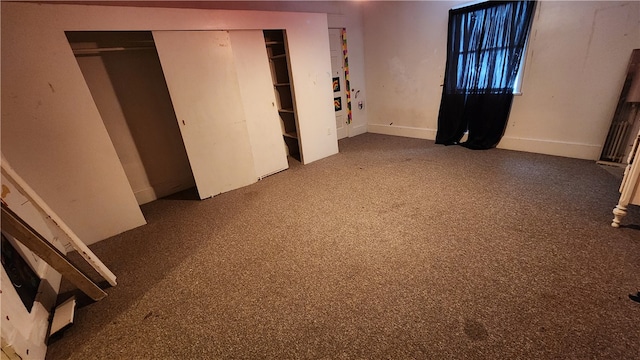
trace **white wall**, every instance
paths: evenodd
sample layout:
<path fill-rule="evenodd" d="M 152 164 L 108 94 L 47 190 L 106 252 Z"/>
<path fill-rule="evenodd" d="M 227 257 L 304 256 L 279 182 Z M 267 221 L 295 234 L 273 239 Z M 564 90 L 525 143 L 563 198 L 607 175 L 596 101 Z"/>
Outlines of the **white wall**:
<path fill-rule="evenodd" d="M 548 2 L 541 2 L 533 25 L 522 88 L 523 96 L 515 98 L 505 137 L 499 147 L 595 160 L 599 158 L 623 85 L 631 52 L 635 48 L 640 48 L 640 2 Z"/>
<path fill-rule="evenodd" d="M 293 13 L 269 13 L 254 11 L 231 11 L 151 8 L 14 3 L 2 2 L 2 151 L 15 169 L 69 225 L 79 237 L 89 244 L 145 223 L 112 144 L 64 34 L 64 30 L 190 30 L 286 29 L 288 35 L 299 116 L 305 162 L 311 162 L 338 152 L 335 132 L 328 133 L 327 129 L 335 125 L 332 102 L 327 16 L 323 14 Z"/>
<path fill-rule="evenodd" d="M 631 50 L 640 47 L 640 32 L 637 27 L 640 17 L 640 2 L 568 2 L 540 1 L 533 23 L 524 76 L 522 95 L 515 97 L 505 136 L 497 147 L 587 159 L 597 159 L 606 136 L 620 92 Z M 468 1 L 434 2 L 402 2 L 367 2 L 363 8 L 365 44 L 365 59 L 369 109 L 369 131 L 429 139 L 435 138 L 445 65 L 448 12 L 450 8 Z"/>
<path fill-rule="evenodd" d="M 369 111 L 369 131 L 404 136 L 434 139 L 445 67 L 447 33 L 448 11 L 455 3 L 442 1 L 430 2 L 370 2 L 363 8 L 364 28 L 365 70 Z"/>

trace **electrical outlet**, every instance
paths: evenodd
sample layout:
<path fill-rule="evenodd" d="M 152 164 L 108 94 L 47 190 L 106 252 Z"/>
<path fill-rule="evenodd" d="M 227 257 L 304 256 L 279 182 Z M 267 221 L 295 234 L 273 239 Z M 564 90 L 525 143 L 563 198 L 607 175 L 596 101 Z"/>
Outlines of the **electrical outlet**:
<path fill-rule="evenodd" d="M 327 135 L 331 135 L 331 128 L 327 128 Z"/>

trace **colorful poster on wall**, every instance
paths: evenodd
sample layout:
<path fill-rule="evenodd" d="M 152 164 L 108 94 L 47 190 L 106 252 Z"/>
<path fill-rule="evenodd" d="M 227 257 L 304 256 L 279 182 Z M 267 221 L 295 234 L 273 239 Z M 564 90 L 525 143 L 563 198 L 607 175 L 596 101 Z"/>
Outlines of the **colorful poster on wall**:
<path fill-rule="evenodd" d="M 334 77 L 333 80 L 333 91 L 335 92 L 339 92 L 340 90 L 340 86 L 339 77 Z"/>
<path fill-rule="evenodd" d="M 341 97 L 337 97 L 335 98 L 334 99 L 334 107 L 336 112 L 342 110 L 342 99 Z"/>

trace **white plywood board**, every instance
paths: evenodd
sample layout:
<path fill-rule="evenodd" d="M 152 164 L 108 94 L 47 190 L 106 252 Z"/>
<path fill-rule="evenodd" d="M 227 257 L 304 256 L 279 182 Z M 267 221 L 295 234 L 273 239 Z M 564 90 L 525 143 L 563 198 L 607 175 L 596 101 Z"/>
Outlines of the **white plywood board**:
<path fill-rule="evenodd" d="M 250 184 L 257 181 L 244 111 L 229 35 L 227 31 L 153 31 L 154 39 L 191 166 L 200 198 L 203 199 Z"/>
<path fill-rule="evenodd" d="M 314 38 L 313 46 L 309 46 L 308 38 L 314 37 L 312 28 L 308 28 L 301 31 L 286 31 L 292 86 L 295 93 L 299 140 L 304 163 L 307 164 L 338 152 L 332 84 L 331 63 L 328 30 L 324 30 L 323 36 Z M 306 72 L 302 69 L 308 66 L 318 69 L 327 69 L 323 72 Z"/>
<path fill-rule="evenodd" d="M 95 242 L 146 223 L 130 187 L 125 174 L 84 79 L 62 29 L 53 32 L 48 26 L 28 25 L 22 26 L 24 21 L 10 16 L 5 20 L 5 7 L 3 7 L 2 32 L 2 152 L 22 177 L 88 245 Z"/>
<path fill-rule="evenodd" d="M 288 168 L 287 158 L 273 86 L 263 34 L 262 30 L 240 31 L 229 31 L 234 59 L 236 65 L 238 78 L 243 105 L 247 121 L 247 127 L 252 147 L 256 175 L 260 178 Z"/>

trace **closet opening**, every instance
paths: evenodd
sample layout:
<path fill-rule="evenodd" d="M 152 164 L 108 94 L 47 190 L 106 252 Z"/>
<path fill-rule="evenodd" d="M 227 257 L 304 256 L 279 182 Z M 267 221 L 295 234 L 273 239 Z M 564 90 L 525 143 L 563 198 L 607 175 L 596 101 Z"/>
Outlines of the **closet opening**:
<path fill-rule="evenodd" d="M 197 195 L 188 196 L 196 191 L 194 178 L 153 38 L 151 31 L 66 31 L 66 35 L 91 94 L 120 160 L 137 201 L 141 205 L 169 195 L 198 199 Z"/>

